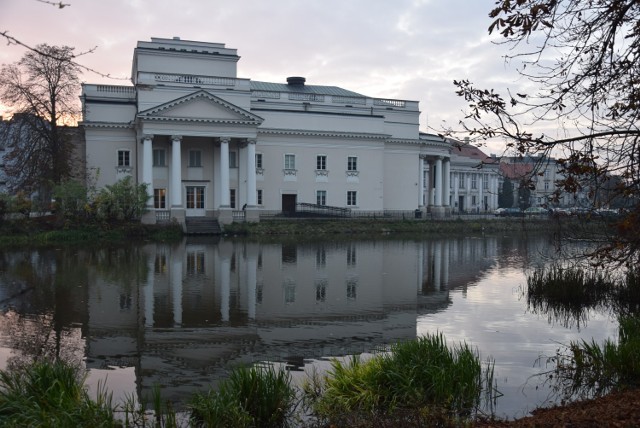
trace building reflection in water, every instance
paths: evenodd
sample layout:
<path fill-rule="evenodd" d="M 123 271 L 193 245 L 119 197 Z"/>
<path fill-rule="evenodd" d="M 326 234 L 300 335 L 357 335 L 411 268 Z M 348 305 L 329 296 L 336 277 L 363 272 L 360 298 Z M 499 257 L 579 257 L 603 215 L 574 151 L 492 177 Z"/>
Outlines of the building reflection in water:
<path fill-rule="evenodd" d="M 230 367 L 264 360 L 285 362 L 293 369 L 299 369 L 310 360 L 372 351 L 387 344 L 416 337 L 417 316 L 446 309 L 449 304 L 449 289 L 464 288 L 495 262 L 497 243 L 495 239 L 443 239 L 423 241 L 374 241 L 285 244 L 281 243 L 263 244 L 241 241 L 185 240 L 178 245 L 152 244 L 143 247 L 147 269 L 146 277 L 134 288 L 112 283 L 97 272 L 89 284 L 88 362 L 90 368 L 133 366 L 136 370 L 137 393 L 147 397 L 154 384 L 162 385 L 164 398 L 175 400 L 185 399 L 193 390 L 212 385 L 225 376 Z"/>
<path fill-rule="evenodd" d="M 74 352 L 91 370 L 90 380 L 105 374 L 112 379 L 106 385 L 115 390 L 123 372 L 136 378 L 128 381 L 139 398 L 149 397 L 155 384 L 163 386 L 163 397 L 178 402 L 226 377 L 229 367 L 261 361 L 281 361 L 296 371 L 314 360 L 372 351 L 394 342 L 416 338 L 417 318 L 445 310 L 451 305 L 450 290 L 459 289 L 463 293 L 496 264 L 525 252 L 519 239 L 487 238 L 460 239 L 339 241 L 288 243 L 258 243 L 240 240 L 185 240 L 177 244 L 160 244 L 63 252 L 30 251 L 0 255 L 0 298 L 14 309 L 10 316 L 0 317 L 3 341 L 0 351 L 27 356 L 31 352 L 25 344 L 38 342 L 27 337 L 75 337 L 87 343 L 74 345 Z M 26 275 L 30 281 L 41 276 L 41 283 L 28 284 L 17 276 L 28 270 L 29 260 L 37 260 L 31 267 L 44 273 Z M 14 330 L 13 325 L 31 325 L 39 317 L 54 321 L 39 328 Z M 41 329 L 56 328 L 56 335 L 44 334 Z M 50 348 L 59 353 L 65 345 L 55 344 Z M 58 334 L 65 330 L 78 330 L 72 335 Z M 64 289 L 51 284 L 74 284 Z M 52 289 L 50 298 L 43 290 Z M 29 289 L 42 291 L 30 295 Z"/>

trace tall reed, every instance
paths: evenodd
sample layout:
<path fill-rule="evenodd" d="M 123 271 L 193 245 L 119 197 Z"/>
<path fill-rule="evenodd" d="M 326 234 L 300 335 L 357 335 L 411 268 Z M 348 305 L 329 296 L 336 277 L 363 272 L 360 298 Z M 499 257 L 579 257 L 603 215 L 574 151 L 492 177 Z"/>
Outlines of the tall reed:
<path fill-rule="evenodd" d="M 38 361 L 12 370 L 0 372 L 0 426 L 7 427 L 73 427 L 80 426 L 103 427 L 115 426 L 111 397 L 101 387 L 96 401 L 91 400 L 84 385 L 84 378 L 78 368 L 61 361 L 50 362 L 46 361 Z"/>
<path fill-rule="evenodd" d="M 479 407 L 483 391 L 494 391 L 492 363 L 484 372 L 477 352 L 464 342 L 449 348 L 442 334 L 434 334 L 394 345 L 385 353 L 378 354 L 365 361 L 357 356 L 343 362 L 334 359 L 331 371 L 323 377 L 311 379 L 304 387 L 311 410 L 317 417 L 332 422 L 338 417 L 355 414 L 384 415 L 403 414 L 408 415 L 407 411 L 412 410 L 410 418 L 414 419 L 420 415 L 431 414 L 440 419 L 444 413 L 451 420 L 468 417 Z"/>
<path fill-rule="evenodd" d="M 270 366 L 254 366 L 250 368 L 233 369 L 229 378 L 220 384 L 218 391 L 210 391 L 206 393 L 196 393 L 190 403 L 191 420 L 194 424 L 210 427 L 218 426 L 223 427 L 278 427 L 287 426 L 294 409 L 296 394 L 291 382 L 290 374 L 283 370 L 278 370 Z"/>

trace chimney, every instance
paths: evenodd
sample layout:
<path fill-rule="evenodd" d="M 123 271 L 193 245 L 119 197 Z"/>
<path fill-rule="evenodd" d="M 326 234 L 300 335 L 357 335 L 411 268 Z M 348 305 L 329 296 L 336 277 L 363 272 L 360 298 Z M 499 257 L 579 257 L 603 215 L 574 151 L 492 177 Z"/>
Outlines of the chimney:
<path fill-rule="evenodd" d="M 293 86 L 304 86 L 306 79 L 303 77 L 297 76 L 293 76 L 291 77 L 287 77 L 287 84 Z"/>

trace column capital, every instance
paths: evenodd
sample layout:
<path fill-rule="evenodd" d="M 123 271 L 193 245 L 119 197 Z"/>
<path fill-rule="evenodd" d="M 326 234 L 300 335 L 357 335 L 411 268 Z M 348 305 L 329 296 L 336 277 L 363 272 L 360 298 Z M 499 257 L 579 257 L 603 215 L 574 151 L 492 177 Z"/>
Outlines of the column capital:
<path fill-rule="evenodd" d="M 219 140 L 220 143 L 224 143 L 228 144 L 230 142 L 231 138 L 229 137 L 220 137 Z"/>
<path fill-rule="evenodd" d="M 180 135 L 171 135 L 171 140 L 174 141 L 181 141 L 183 137 Z"/>
<path fill-rule="evenodd" d="M 257 144 L 257 139 L 255 138 L 249 138 L 251 139 L 247 139 L 247 144 L 253 144 L 253 145 Z"/>
<path fill-rule="evenodd" d="M 143 134 L 142 137 L 142 141 L 147 140 L 153 140 L 154 136 L 153 134 Z"/>

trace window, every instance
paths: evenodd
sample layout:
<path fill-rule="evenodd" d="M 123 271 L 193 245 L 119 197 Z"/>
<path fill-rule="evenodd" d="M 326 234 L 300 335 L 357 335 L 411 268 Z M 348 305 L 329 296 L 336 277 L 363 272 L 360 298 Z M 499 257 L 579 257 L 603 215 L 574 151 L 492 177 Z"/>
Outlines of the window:
<path fill-rule="evenodd" d="M 262 153 L 256 153 L 255 156 L 255 165 L 257 169 L 262 169 L 263 167 L 263 158 Z"/>
<path fill-rule="evenodd" d="M 319 205 L 326 205 L 326 191 L 324 190 L 318 190 L 316 193 L 316 204 Z"/>
<path fill-rule="evenodd" d="M 355 191 L 347 191 L 347 206 L 356 206 L 357 204 L 357 192 Z"/>
<path fill-rule="evenodd" d="M 131 166 L 130 159 L 130 151 L 128 150 L 118 150 L 118 166 L 121 167 L 127 167 Z"/>
<path fill-rule="evenodd" d="M 263 205 L 263 190 L 261 189 L 257 189 L 256 201 L 259 206 Z"/>
<path fill-rule="evenodd" d="M 293 154 L 285 154 L 284 161 L 284 169 L 287 170 L 295 170 L 295 155 Z"/>
<path fill-rule="evenodd" d="M 472 197 L 472 206 L 476 206 L 477 202 L 477 198 L 474 194 Z"/>
<path fill-rule="evenodd" d="M 357 157 L 355 156 L 349 156 L 347 160 L 347 170 L 350 171 L 356 171 L 358 170 L 357 165 Z"/>
<path fill-rule="evenodd" d="M 471 188 L 473 189 L 477 189 L 477 174 L 473 173 L 472 175 L 471 173 Z"/>
<path fill-rule="evenodd" d="M 154 208 L 159 209 L 166 209 L 166 189 L 161 188 L 157 188 L 155 189 L 154 190 Z"/>
<path fill-rule="evenodd" d="M 319 170 L 326 170 L 326 166 L 327 156 L 325 155 L 317 155 L 316 169 Z"/>
<path fill-rule="evenodd" d="M 549 182 L 547 181 L 545 181 L 544 186 L 544 190 L 547 191 L 549 190 Z"/>
<path fill-rule="evenodd" d="M 238 168 L 237 161 L 237 153 L 234 151 L 230 151 L 229 154 L 229 167 L 232 168 Z"/>
<path fill-rule="evenodd" d="M 193 150 L 189 151 L 189 162 L 188 166 L 191 167 L 200 167 L 202 166 L 201 159 L 201 151 L 197 150 Z"/>
<path fill-rule="evenodd" d="M 153 152 L 153 166 L 158 167 L 162 167 L 166 166 L 166 154 L 165 150 L 161 149 L 154 149 Z"/>
<path fill-rule="evenodd" d="M 482 177 L 483 189 L 488 189 L 489 185 L 489 178 L 487 174 L 483 174 Z"/>
<path fill-rule="evenodd" d="M 235 209 L 236 207 L 236 189 L 230 189 L 230 208 Z"/>
<path fill-rule="evenodd" d="M 459 176 L 459 189 L 465 189 L 465 175 L 464 173 L 460 173 Z"/>

